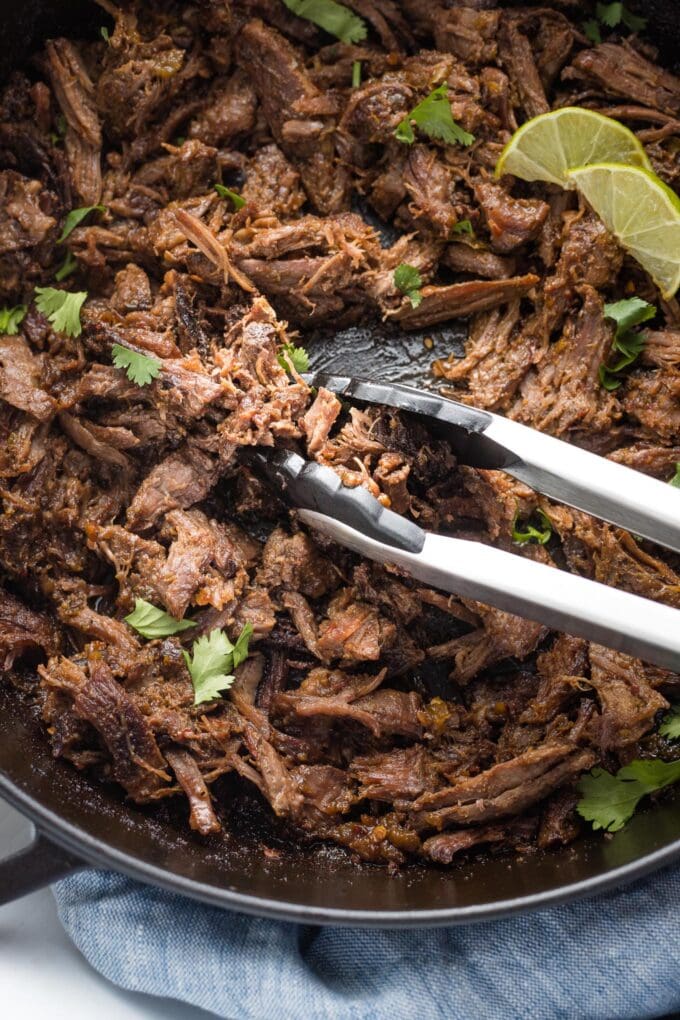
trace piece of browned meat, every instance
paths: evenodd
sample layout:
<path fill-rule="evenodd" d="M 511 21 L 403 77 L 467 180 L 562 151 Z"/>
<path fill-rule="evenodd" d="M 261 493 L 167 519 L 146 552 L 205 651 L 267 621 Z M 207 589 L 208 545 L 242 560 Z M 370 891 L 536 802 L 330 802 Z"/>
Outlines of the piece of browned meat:
<path fill-rule="evenodd" d="M 546 355 L 536 368 L 528 374 L 520 388 L 520 396 L 512 410 L 512 417 L 542 430 L 561 435 L 570 430 L 588 428 L 595 432 L 602 432 L 611 427 L 620 414 L 618 400 L 604 390 L 599 379 L 599 368 L 606 359 L 612 344 L 612 331 L 603 314 L 603 301 L 592 287 L 584 285 L 582 289 L 583 305 L 576 319 L 568 322 L 562 338 L 551 346 Z"/>
<path fill-rule="evenodd" d="M 597 758 L 592 751 L 575 749 L 572 744 L 558 744 L 530 750 L 515 759 L 501 763 L 473 778 L 461 780 L 458 784 L 435 793 L 422 795 L 412 806 L 414 821 L 418 827 L 440 829 L 452 824 L 483 823 L 517 813 L 542 799 L 548 794 L 590 767 Z"/>
<path fill-rule="evenodd" d="M 652 63 L 625 42 L 620 44 L 605 42 L 591 50 L 582 51 L 565 71 L 564 78 L 594 83 L 607 94 L 615 96 L 663 111 L 676 116 L 680 113 L 680 78 Z"/>
<path fill-rule="evenodd" d="M 418 329 L 468 315 L 511 302 L 529 293 L 538 282 L 538 277 L 533 274 L 527 274 L 523 276 L 499 280 L 473 281 L 442 286 L 425 286 L 421 292 L 422 301 L 416 308 L 408 301 L 404 301 L 401 306 L 389 316 L 406 329 Z"/>

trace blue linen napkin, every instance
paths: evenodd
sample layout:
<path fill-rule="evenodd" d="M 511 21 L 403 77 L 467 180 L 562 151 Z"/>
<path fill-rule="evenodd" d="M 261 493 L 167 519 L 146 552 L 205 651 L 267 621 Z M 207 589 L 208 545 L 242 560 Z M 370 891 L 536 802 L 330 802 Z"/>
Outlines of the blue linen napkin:
<path fill-rule="evenodd" d="M 601 896 L 498 921 L 449 928 L 406 930 L 322 928 L 256 918 L 204 905 L 106 871 L 89 871 L 64 879 L 54 887 L 60 917 L 70 937 L 89 962 L 108 979 L 125 989 L 175 998 L 233 1020 L 509 1020 L 643 1020 L 680 1010 L 680 869 L 674 868 Z"/>

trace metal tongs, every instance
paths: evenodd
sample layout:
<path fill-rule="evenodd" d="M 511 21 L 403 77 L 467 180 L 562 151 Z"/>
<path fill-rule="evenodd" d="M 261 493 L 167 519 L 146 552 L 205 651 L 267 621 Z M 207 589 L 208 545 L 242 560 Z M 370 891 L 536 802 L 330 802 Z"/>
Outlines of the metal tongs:
<path fill-rule="evenodd" d="M 309 461 L 290 451 L 278 449 L 269 452 L 255 451 L 250 458 L 298 509 L 301 520 L 343 545 L 372 560 L 398 565 L 418 580 L 448 592 L 467 597 L 607 646 L 680 673 L 680 611 L 478 542 L 427 532 L 411 521 L 383 507 L 365 488 L 345 488 L 334 470 Z M 448 441 L 460 462 L 474 467 L 502 470 L 539 492 L 680 553 L 680 491 L 647 476 L 495 414 L 399 384 L 384 384 L 317 372 L 304 377 L 311 385 L 325 388 L 357 402 L 387 406 L 422 417 L 431 433 Z"/>

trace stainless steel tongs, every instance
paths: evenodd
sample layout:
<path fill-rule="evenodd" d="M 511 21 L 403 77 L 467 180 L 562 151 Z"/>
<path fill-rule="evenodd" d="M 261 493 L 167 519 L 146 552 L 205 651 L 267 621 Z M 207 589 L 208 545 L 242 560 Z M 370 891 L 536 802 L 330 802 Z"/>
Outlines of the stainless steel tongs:
<path fill-rule="evenodd" d="M 251 457 L 297 508 L 303 522 L 369 559 L 398 565 L 420 581 L 603 644 L 680 673 L 680 611 L 649 600 L 477 542 L 431 533 L 384 507 L 363 488 L 345 488 L 334 471 L 283 449 L 255 452 Z M 361 403 L 383 405 L 423 417 L 431 433 L 448 440 L 460 461 L 471 466 L 502 470 L 541 493 L 680 552 L 680 490 L 500 416 L 406 386 L 370 382 L 318 372 L 306 377 L 309 383 Z"/>

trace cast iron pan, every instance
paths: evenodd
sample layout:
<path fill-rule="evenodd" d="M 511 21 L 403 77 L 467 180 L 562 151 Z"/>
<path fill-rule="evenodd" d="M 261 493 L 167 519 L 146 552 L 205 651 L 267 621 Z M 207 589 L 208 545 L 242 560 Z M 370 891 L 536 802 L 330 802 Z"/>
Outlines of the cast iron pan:
<path fill-rule="evenodd" d="M 381 868 L 353 865 L 340 849 L 320 847 L 294 851 L 268 827 L 267 815 L 258 801 L 229 798 L 231 777 L 226 777 L 223 803 L 240 805 L 226 824 L 240 835 L 202 841 L 189 833 L 183 806 L 149 810 L 130 806 L 117 788 L 95 784 L 64 762 L 53 760 L 38 719 L 14 689 L 0 687 L 0 794 L 34 822 L 37 834 L 30 848 L 0 863 L 0 903 L 6 902 L 73 871 L 92 866 L 109 868 L 207 902 L 256 914 L 306 922 L 378 926 L 409 926 L 459 923 L 488 919 L 598 892 L 648 873 L 680 856 L 680 813 L 672 800 L 636 816 L 625 829 L 611 838 L 587 837 L 565 850 L 524 858 L 487 858 L 444 870 L 415 866 L 392 878 Z M 432 352 L 423 350 L 421 335 L 386 334 L 383 330 L 356 330 L 313 343 L 315 365 L 335 370 L 426 385 Z M 85 2 L 46 3 L 42 0 L 0 0 L 5 39 L 13 42 L 1 50 L 0 75 L 9 72 L 8 59 L 20 63 L 41 38 L 53 34 L 91 35 L 105 19 L 100 10 Z M 672 0 L 648 0 L 645 9 L 653 34 L 672 64 L 680 38 L 680 7 Z M 455 323 L 434 333 L 435 354 L 445 354 L 462 341 L 463 329 Z M 263 842 L 273 851 L 264 856 Z"/>

